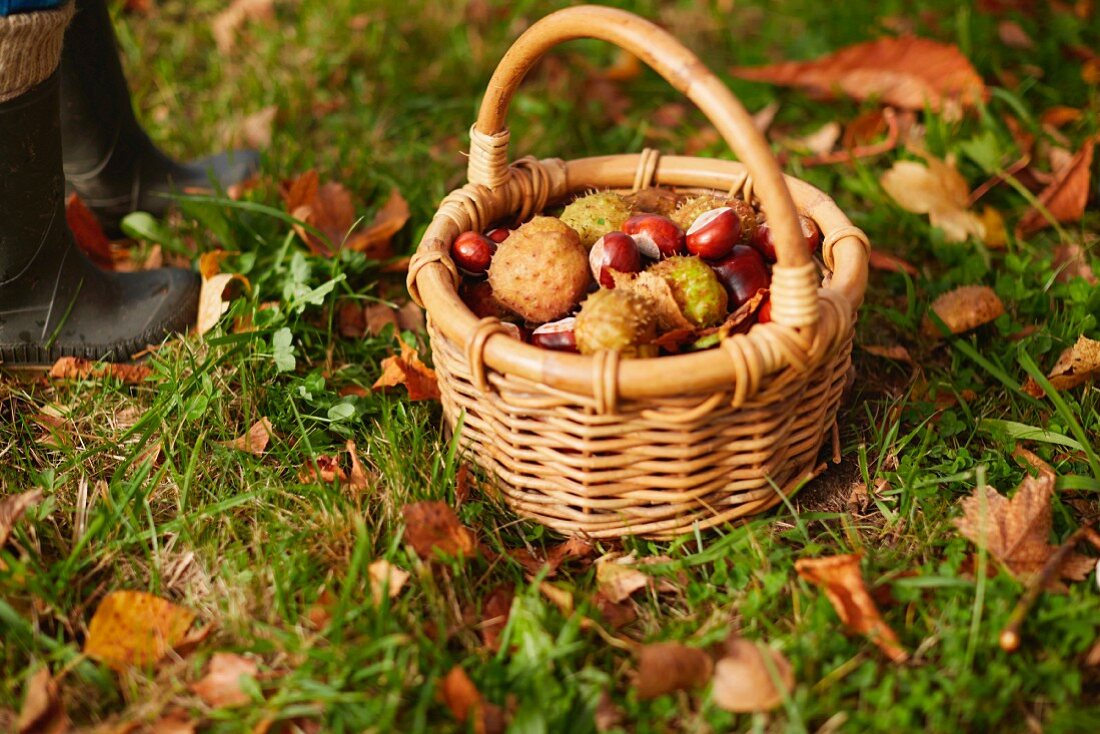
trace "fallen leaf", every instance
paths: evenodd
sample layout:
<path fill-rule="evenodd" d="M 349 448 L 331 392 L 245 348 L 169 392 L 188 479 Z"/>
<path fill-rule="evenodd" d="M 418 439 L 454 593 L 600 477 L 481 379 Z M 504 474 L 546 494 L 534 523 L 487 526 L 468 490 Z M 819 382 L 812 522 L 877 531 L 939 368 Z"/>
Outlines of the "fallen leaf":
<path fill-rule="evenodd" d="M 37 505 L 42 499 L 44 495 L 43 490 L 35 489 L 4 497 L 0 502 L 0 550 L 5 546 L 15 525 L 29 508 Z"/>
<path fill-rule="evenodd" d="M 1059 128 L 1078 121 L 1082 118 L 1084 114 L 1082 110 L 1076 108 L 1065 106 L 1054 106 L 1044 111 L 1040 117 L 1040 122 L 1041 126 L 1047 126 L 1055 128 Z"/>
<path fill-rule="evenodd" d="M 985 87 L 980 75 L 957 47 L 918 37 L 906 36 L 898 38 L 884 38 L 847 47 L 827 56 L 804 62 L 790 61 L 759 67 L 735 67 L 730 71 L 740 78 L 808 89 L 829 96 L 837 90 L 859 101 L 874 98 L 885 104 L 906 109 L 921 111 L 927 105 L 936 110 L 976 105 L 985 95 Z"/>
<path fill-rule="evenodd" d="M 591 541 L 578 536 L 574 536 L 550 549 L 547 553 L 545 558 L 540 558 L 525 548 L 512 549 L 508 554 L 523 567 L 529 578 L 533 578 L 545 569 L 545 578 L 551 578 L 555 576 L 560 566 L 568 560 L 587 557 L 594 552 L 595 548 Z"/>
<path fill-rule="evenodd" d="M 593 597 L 593 602 L 603 618 L 613 629 L 618 629 L 637 620 L 637 612 L 633 603 L 628 600 L 620 602 L 614 602 L 607 598 L 603 592 L 597 592 Z"/>
<path fill-rule="evenodd" d="M 18 718 L 15 731 L 19 734 L 62 734 L 70 729 L 71 723 L 59 694 L 59 686 L 47 667 L 43 667 L 28 679 L 23 705 Z"/>
<path fill-rule="evenodd" d="M 425 311 L 413 301 L 410 300 L 401 306 L 397 312 L 397 321 L 399 329 L 403 331 L 423 332 L 425 329 Z"/>
<path fill-rule="evenodd" d="M 329 588 L 323 588 L 313 603 L 307 609 L 304 616 L 314 629 L 322 629 L 326 627 L 331 620 L 333 610 L 338 600 Z"/>
<path fill-rule="evenodd" d="M 702 650 L 673 642 L 663 642 L 641 646 L 638 650 L 638 669 L 635 688 L 639 699 L 645 700 L 678 690 L 685 690 L 702 686 L 709 680 L 713 669 L 713 663 L 710 657 Z"/>
<path fill-rule="evenodd" d="M 986 233 L 981 217 L 969 210 L 970 188 L 950 160 L 942 161 L 930 155 L 924 155 L 927 165 L 916 161 L 904 160 L 895 162 L 892 168 L 881 176 L 880 183 L 885 191 L 906 211 L 921 214 L 928 214 L 931 225 L 942 229 L 948 241 L 961 242 L 972 236 L 981 240 Z"/>
<path fill-rule="evenodd" d="M 246 146 L 258 150 L 264 150 L 270 147 L 272 139 L 274 122 L 279 108 L 275 105 L 269 105 L 245 117 L 240 123 L 239 130 L 241 139 Z"/>
<path fill-rule="evenodd" d="M 337 459 L 329 455 L 318 455 L 312 460 L 307 461 L 298 472 L 299 483 L 306 484 L 316 481 L 325 484 L 336 482 L 346 482 L 348 478 Z"/>
<path fill-rule="evenodd" d="M 410 577 L 409 573 L 383 559 L 381 559 L 369 564 L 368 571 L 372 598 L 376 606 L 381 604 L 384 598 L 394 599 L 399 595 L 403 587 Z"/>
<path fill-rule="evenodd" d="M 1056 277 L 1059 282 L 1067 283 L 1079 277 L 1094 286 L 1100 284 L 1100 280 L 1090 264 L 1088 252 L 1082 245 L 1076 242 L 1071 242 L 1056 246 L 1053 255 L 1053 265 L 1056 271 Z"/>
<path fill-rule="evenodd" d="M 258 456 L 263 456 L 270 441 L 272 426 L 268 418 L 262 417 L 252 425 L 246 433 L 234 439 L 222 443 L 222 445 Z"/>
<path fill-rule="evenodd" d="M 795 568 L 800 577 L 822 588 L 842 621 L 850 631 L 867 636 L 872 641 L 895 663 L 905 662 L 909 656 L 901 646 L 895 633 L 883 620 L 873 600 L 868 593 L 860 569 L 860 553 L 811 559 L 807 558 L 796 561 Z"/>
<path fill-rule="evenodd" d="M 1097 640 L 1086 654 L 1084 660 L 1084 665 L 1090 667 L 1100 667 L 1100 640 Z"/>
<path fill-rule="evenodd" d="M 402 513 L 406 523 L 405 538 L 421 558 L 432 559 L 437 551 L 450 556 L 472 557 L 476 552 L 476 541 L 473 533 L 460 523 L 454 511 L 442 501 L 422 501 L 404 506 Z"/>
<path fill-rule="evenodd" d="M 863 350 L 873 355 L 910 364 L 915 365 L 913 358 L 905 347 L 900 345 L 887 346 L 867 345 L 862 345 Z"/>
<path fill-rule="evenodd" d="M 1100 376 L 1100 341 L 1093 340 L 1081 335 L 1073 346 L 1063 351 L 1048 376 L 1049 381 L 1056 390 L 1068 390 L 1086 383 Z M 1045 390 L 1030 377 L 1021 389 L 1034 397 L 1040 398 L 1045 396 Z"/>
<path fill-rule="evenodd" d="M 295 179 L 284 181 L 281 187 L 281 192 L 287 213 L 321 233 L 321 238 L 308 228 L 296 223 L 293 228 L 314 254 L 330 256 L 341 247 L 356 219 L 351 193 L 341 183 L 331 182 L 321 184 L 317 171 L 309 170 Z"/>
<path fill-rule="evenodd" d="M 1007 247 L 1007 231 L 1003 217 L 998 210 L 991 206 L 984 206 L 980 218 L 983 230 L 982 241 L 989 249 L 1002 250 Z"/>
<path fill-rule="evenodd" d="M 233 653 L 217 652 L 211 658 L 208 664 L 206 673 L 203 678 L 189 686 L 190 690 L 196 694 L 208 705 L 215 708 L 239 707 L 251 703 L 252 699 L 241 686 L 241 677 L 255 679 L 258 672 L 258 665 L 253 661 Z"/>
<path fill-rule="evenodd" d="M 563 615 L 567 617 L 572 615 L 575 607 L 574 602 L 574 597 L 571 591 L 556 585 L 549 582 L 544 581 L 539 584 L 539 591 L 552 603 L 556 606 Z"/>
<path fill-rule="evenodd" d="M 649 584 L 650 577 L 640 571 L 632 564 L 623 563 L 627 559 L 610 557 L 598 560 L 596 564 L 596 578 L 599 590 L 608 600 L 614 603 L 619 603 L 627 599 L 635 593 Z"/>
<path fill-rule="evenodd" d="M 398 190 L 393 188 L 389 197 L 366 230 L 356 233 L 349 237 L 344 246 L 348 249 L 365 254 L 368 258 L 378 260 L 389 258 L 393 254 L 390 245 L 392 238 L 406 223 L 410 217 L 410 211 L 407 202 Z"/>
<path fill-rule="evenodd" d="M 793 689 L 795 683 L 792 667 L 785 657 L 777 651 L 740 638 L 733 638 L 724 642 L 724 655 L 715 665 L 711 697 L 717 706 L 727 711 L 742 713 L 764 712 L 777 708 Z M 770 657 L 771 669 L 765 656 Z"/>
<path fill-rule="evenodd" d="M 1076 222 L 1083 216 L 1089 195 L 1090 173 L 1096 138 L 1090 138 L 1065 166 L 1057 172 L 1054 179 L 1038 196 L 1038 201 L 1056 222 Z M 1017 237 L 1023 238 L 1051 225 L 1051 221 L 1038 209 L 1030 207 L 1018 222 L 1016 228 Z"/>
<path fill-rule="evenodd" d="M 964 333 L 994 320 L 1005 312 L 1003 303 L 993 290 L 986 286 L 973 285 L 960 287 L 943 294 L 934 300 L 930 308 L 944 323 L 952 334 Z M 940 336 L 939 328 L 926 316 L 922 330 L 930 337 Z"/>
<path fill-rule="evenodd" d="M 52 365 L 48 375 L 51 379 L 72 380 L 81 380 L 114 378 L 125 384 L 139 384 L 143 382 L 152 374 L 152 369 L 146 364 L 126 364 L 95 362 L 85 359 L 73 357 L 62 357 Z"/>
<path fill-rule="evenodd" d="M 482 605 L 482 620 L 479 629 L 483 644 L 489 651 L 496 652 L 500 649 L 500 636 L 508 620 L 514 597 L 514 591 L 510 586 L 502 585 L 493 589 L 485 598 Z"/>
<path fill-rule="evenodd" d="M 619 48 L 612 63 L 607 67 L 598 72 L 600 77 L 613 81 L 630 81 L 640 76 L 645 68 L 637 56 Z"/>
<path fill-rule="evenodd" d="M 201 336 L 212 329 L 229 309 L 230 301 L 226 297 L 227 287 L 234 282 L 241 282 L 246 291 L 252 289 L 246 276 L 236 273 L 220 273 L 221 262 L 232 253 L 227 251 L 211 251 L 200 256 L 200 268 L 201 282 L 198 309 L 195 328 L 195 333 Z"/>
<path fill-rule="evenodd" d="M 998 36 L 1002 43 L 1011 48 L 1018 49 L 1030 49 L 1034 47 L 1034 41 L 1020 25 L 1014 21 L 1010 20 L 1003 20 L 998 23 L 997 29 L 998 31 Z"/>
<path fill-rule="evenodd" d="M 771 126 L 780 108 L 780 101 L 774 100 L 762 108 L 752 115 L 754 125 L 761 134 L 765 134 Z"/>
<path fill-rule="evenodd" d="M 223 55 L 228 55 L 235 49 L 238 35 L 244 24 L 251 20 L 269 20 L 274 18 L 274 0 L 233 0 L 227 8 L 216 15 L 211 22 L 211 31 L 219 52 Z"/>
<path fill-rule="evenodd" d="M 348 483 L 350 488 L 355 490 L 362 491 L 369 489 L 371 484 L 370 477 L 362 465 L 358 457 L 357 448 L 353 440 L 349 439 L 346 444 L 346 449 L 350 458 L 350 471 L 348 475 Z"/>
<path fill-rule="evenodd" d="M 594 714 L 594 721 L 597 732 L 602 733 L 621 730 L 625 716 L 623 711 L 616 705 L 607 691 L 602 691 L 598 700 Z"/>
<path fill-rule="evenodd" d="M 140 591 L 121 590 L 108 593 L 99 604 L 89 624 L 83 650 L 84 654 L 105 664 L 112 669 L 121 672 L 132 666 L 145 667 L 154 664 L 185 638 L 195 618 L 193 612 L 156 596 Z"/>
<path fill-rule="evenodd" d="M 473 727 L 475 734 L 496 734 L 505 730 L 504 712 L 498 707 L 485 701 L 470 678 L 461 667 L 456 665 L 442 679 L 440 689 L 440 698 L 459 722 L 468 723 L 473 719 Z"/>
<path fill-rule="evenodd" d="M 963 516 L 953 521 L 960 534 L 987 551 L 1007 568 L 1014 577 L 1024 582 L 1039 571 L 1058 547 L 1048 543 L 1052 527 L 1052 513 L 1051 502 L 1054 492 L 1055 475 L 1044 471 L 1036 477 L 1026 476 L 1012 498 L 1008 499 L 991 487 L 985 487 L 984 497 L 976 490 L 961 502 Z M 1060 577 L 1069 580 L 1083 580 L 1091 571 L 1095 560 L 1074 552 L 1068 555 L 1060 570 Z M 1062 585 L 1054 577 L 1049 588 L 1058 590 Z"/>
<path fill-rule="evenodd" d="M 784 147 L 800 153 L 805 153 L 819 155 L 833 150 L 841 135 L 842 131 L 841 125 L 835 121 L 830 121 L 811 133 L 799 137 L 781 138 L 777 141 Z"/>
<path fill-rule="evenodd" d="M 384 359 L 382 363 L 383 372 L 373 385 L 372 390 L 401 385 L 406 386 L 411 401 L 434 400 L 441 398 L 435 371 L 424 364 L 419 358 L 416 349 L 401 340 L 401 356 L 393 355 Z"/>
<path fill-rule="evenodd" d="M 919 274 L 918 268 L 901 258 L 878 249 L 874 249 L 870 252 L 869 259 L 869 264 L 870 268 L 881 271 L 903 273 L 915 276 Z"/>
<path fill-rule="evenodd" d="M 77 245 L 98 267 L 108 270 L 114 270 L 115 264 L 110 242 L 96 216 L 74 192 L 67 197 L 65 211 L 66 221 Z"/>
<path fill-rule="evenodd" d="M 364 325 L 364 332 L 372 336 L 376 336 L 380 335 L 385 326 L 392 324 L 396 328 L 398 325 L 397 313 L 393 308 L 385 304 L 375 303 L 367 306 L 363 309 Z"/>
<path fill-rule="evenodd" d="M 184 710 L 180 709 L 173 709 L 159 718 L 152 724 L 150 731 L 156 734 L 194 734 L 198 727 L 198 722 L 190 718 Z"/>

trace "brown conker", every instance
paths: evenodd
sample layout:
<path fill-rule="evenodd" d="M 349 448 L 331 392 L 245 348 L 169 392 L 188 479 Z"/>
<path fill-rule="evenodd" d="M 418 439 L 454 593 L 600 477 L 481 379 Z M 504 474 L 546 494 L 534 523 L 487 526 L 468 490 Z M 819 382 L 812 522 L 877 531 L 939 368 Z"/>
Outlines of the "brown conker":
<path fill-rule="evenodd" d="M 752 298 L 759 290 L 768 288 L 770 284 L 770 277 L 761 255 L 753 248 L 743 245 L 736 245 L 727 256 L 711 264 L 719 280 L 725 288 L 730 300 L 729 307 L 733 311 Z"/>
<path fill-rule="evenodd" d="M 560 320 L 541 325 L 531 333 L 531 343 L 542 348 L 559 351 L 577 352 L 575 332 L 575 317 L 567 317 Z"/>
<path fill-rule="evenodd" d="M 477 232 L 467 231 L 460 234 L 455 240 L 451 247 L 451 256 L 456 265 L 464 272 L 473 276 L 482 276 L 487 272 L 497 248 L 497 243 L 488 237 Z"/>
<path fill-rule="evenodd" d="M 741 220 L 731 207 L 720 207 L 701 214 L 686 232 L 686 247 L 691 254 L 710 260 L 714 260 L 725 257 L 741 239 Z"/>
<path fill-rule="evenodd" d="M 604 287 L 615 288 L 614 279 L 611 270 L 623 273 L 636 273 L 641 271 L 641 258 L 637 244 L 630 235 L 618 231 L 608 233 L 597 240 L 588 254 L 591 272 L 598 283 Z"/>
<path fill-rule="evenodd" d="M 685 254 L 685 234 L 682 228 L 670 219 L 657 214 L 646 213 L 633 216 L 623 224 L 623 232 L 633 237 L 641 254 L 651 259 L 655 260 Z"/>

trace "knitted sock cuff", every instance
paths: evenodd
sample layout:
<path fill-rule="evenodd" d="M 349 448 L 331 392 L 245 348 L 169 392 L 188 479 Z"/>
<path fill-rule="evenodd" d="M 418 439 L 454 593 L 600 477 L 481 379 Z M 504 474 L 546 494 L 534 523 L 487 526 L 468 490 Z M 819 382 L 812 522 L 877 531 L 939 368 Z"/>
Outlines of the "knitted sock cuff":
<path fill-rule="evenodd" d="M 24 94 L 50 76 L 59 65 L 65 30 L 74 12 L 74 4 L 69 2 L 61 8 L 17 14 L 0 18 L 0 103 Z"/>

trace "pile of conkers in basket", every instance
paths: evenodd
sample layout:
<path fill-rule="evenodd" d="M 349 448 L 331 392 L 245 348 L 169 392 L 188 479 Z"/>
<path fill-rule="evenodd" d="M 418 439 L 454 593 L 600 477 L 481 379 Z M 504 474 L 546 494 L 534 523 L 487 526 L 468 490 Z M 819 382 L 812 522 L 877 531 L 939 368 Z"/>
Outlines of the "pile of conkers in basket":
<path fill-rule="evenodd" d="M 710 348 L 727 335 L 746 332 L 753 324 L 770 321 L 769 286 L 776 256 L 772 234 L 764 215 L 745 200 L 710 194 L 681 194 L 656 186 L 625 196 L 612 191 L 593 192 L 572 200 L 557 216 L 536 216 L 514 229 L 499 226 L 486 232 L 464 231 L 452 244 L 450 256 L 463 275 L 459 296 L 476 315 L 498 317 L 516 338 L 544 348 L 590 354 L 603 350 L 615 350 L 625 357 L 648 357 Z M 811 255 L 821 246 L 822 233 L 813 220 L 800 214 L 801 228 Z"/>

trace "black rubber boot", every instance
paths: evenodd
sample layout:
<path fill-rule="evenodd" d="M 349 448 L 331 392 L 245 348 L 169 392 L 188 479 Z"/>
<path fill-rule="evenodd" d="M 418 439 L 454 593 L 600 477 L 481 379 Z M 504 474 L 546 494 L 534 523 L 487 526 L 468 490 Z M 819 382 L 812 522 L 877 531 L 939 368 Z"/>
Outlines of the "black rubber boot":
<path fill-rule="evenodd" d="M 138 209 L 161 217 L 173 202 L 162 194 L 195 189 L 211 190 L 214 182 L 223 189 L 250 177 L 258 168 L 259 156 L 255 151 L 236 151 L 185 164 L 170 159 L 156 147 L 136 120 L 118 53 L 114 31 L 105 0 L 76 0 L 76 13 L 65 35 L 61 65 L 62 87 L 62 126 L 65 176 L 68 184 L 97 215 L 109 235 L 117 235 L 122 217 Z"/>
<path fill-rule="evenodd" d="M 5 366 L 50 364 L 64 355 L 123 362 L 149 345 L 159 344 L 168 334 L 185 329 L 196 316 L 199 283 L 196 274 L 175 268 L 135 273 L 108 273 L 94 266 L 76 245 L 66 224 L 59 116 L 59 76 L 56 71 L 48 80 L 21 96 L 0 104 L 0 362 Z"/>

